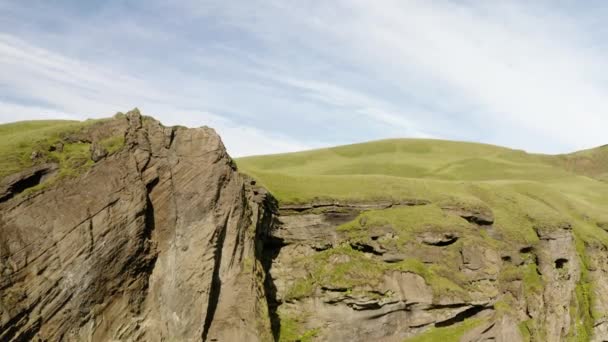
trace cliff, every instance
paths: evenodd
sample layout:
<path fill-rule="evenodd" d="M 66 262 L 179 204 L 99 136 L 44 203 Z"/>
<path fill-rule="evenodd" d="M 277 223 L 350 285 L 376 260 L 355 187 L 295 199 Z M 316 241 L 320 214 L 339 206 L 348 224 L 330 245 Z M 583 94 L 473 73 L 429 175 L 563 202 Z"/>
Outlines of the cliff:
<path fill-rule="evenodd" d="M 217 134 L 210 128 L 165 127 L 135 110 L 106 120 L 79 122 L 32 122 L 0 126 L 0 178 L 0 341 L 566 341 L 608 341 L 608 250 L 608 185 L 605 181 L 605 147 L 563 156 L 532 155 L 495 146 L 424 140 L 392 140 L 298 153 L 231 160 Z"/>
<path fill-rule="evenodd" d="M 260 262 L 261 244 L 274 204 L 266 193 L 238 174 L 219 137 L 212 129 L 166 128 L 134 111 L 113 119 L 91 124 L 67 134 L 59 140 L 66 158 L 71 144 L 88 146 L 96 162 L 77 176 L 63 177 L 49 186 L 43 187 L 62 167 L 61 162 L 52 159 L 8 177 L 4 182 L 0 213 L 0 341 L 42 340 L 47 341 L 138 341 L 184 340 L 255 341 L 270 335 L 263 285 L 264 273 Z M 112 155 L 98 143 L 115 136 L 124 137 L 124 145 Z"/>
<path fill-rule="evenodd" d="M 354 341 L 608 341 L 608 303 L 606 299 L 608 228 L 608 185 L 605 181 L 607 147 L 558 156 L 532 154 L 491 145 L 420 139 L 395 139 L 302 152 L 237 159 L 240 170 L 254 177 L 278 198 L 280 205 L 277 223 L 271 230 L 267 249 L 272 250 L 269 271 L 269 305 L 280 340 Z"/>

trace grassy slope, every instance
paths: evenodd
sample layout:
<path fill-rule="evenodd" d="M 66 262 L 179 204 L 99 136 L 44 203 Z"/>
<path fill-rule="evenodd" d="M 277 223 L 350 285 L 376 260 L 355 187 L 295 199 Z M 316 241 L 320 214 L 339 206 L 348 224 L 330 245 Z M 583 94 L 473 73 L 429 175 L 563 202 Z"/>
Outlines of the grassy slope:
<path fill-rule="evenodd" d="M 49 161 L 58 163 L 60 168 L 58 178 L 75 175 L 85 170 L 94 163 L 90 158 L 90 144 L 81 142 L 68 143 L 62 140 L 68 135 L 77 132 L 107 120 L 70 121 L 66 120 L 41 120 L 39 121 L 25 121 L 0 125 L 0 180 L 6 176 L 22 170 L 33 165 L 37 162 Z M 110 154 L 121 148 L 124 142 L 121 136 L 107 138 L 100 142 Z M 51 147 L 59 142 L 63 143 L 63 151 L 51 151 Z M 40 154 L 36 161 L 31 158 L 34 151 Z"/>
<path fill-rule="evenodd" d="M 236 160 L 240 170 L 252 176 L 265 186 L 284 204 L 326 199 L 357 201 L 381 199 L 426 199 L 440 203 L 454 203 L 466 206 L 482 203 L 491 207 L 496 217 L 497 224 L 507 236 L 522 242 L 535 238 L 531 227 L 567 220 L 577 224 L 580 235 L 587 240 L 598 240 L 608 244 L 608 234 L 595 225 L 608 220 L 608 183 L 590 177 L 608 172 L 608 165 L 604 166 L 597 152 L 582 151 L 577 154 L 562 156 L 537 155 L 495 146 L 471 143 L 415 139 L 395 139 L 302 152 L 242 158 Z M 591 162 L 575 164 L 572 160 L 582 160 L 580 154 L 590 154 L 594 156 Z"/>

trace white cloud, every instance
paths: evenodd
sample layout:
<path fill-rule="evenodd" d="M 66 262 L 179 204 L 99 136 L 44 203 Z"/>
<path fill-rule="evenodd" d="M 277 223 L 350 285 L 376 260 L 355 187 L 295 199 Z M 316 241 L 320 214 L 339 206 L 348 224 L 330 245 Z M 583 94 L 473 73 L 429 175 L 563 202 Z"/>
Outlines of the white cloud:
<path fill-rule="evenodd" d="M 142 110 L 155 116 L 166 124 L 175 125 L 188 125 L 194 127 L 205 125 L 213 127 L 220 133 L 231 155 L 236 156 L 294 151 L 310 148 L 316 145 L 306 145 L 280 134 L 266 132 L 255 128 L 236 124 L 227 118 L 204 111 L 183 110 L 178 106 L 182 103 L 188 102 L 188 98 L 176 96 L 148 84 L 142 80 L 105 68 L 71 59 L 56 53 L 37 47 L 5 34 L 0 34 L 0 85 L 15 90 L 21 94 L 35 94 L 32 98 L 39 102 L 48 102 L 49 106 L 19 104 L 0 100 L 0 122 L 6 122 L 36 119 L 62 119 L 81 120 L 85 118 L 109 116 L 118 111 L 128 110 L 136 104 L 143 104 Z"/>
<path fill-rule="evenodd" d="M 384 2 L 384 7 L 359 0 L 353 8 L 355 15 L 333 21 L 333 32 L 349 27 L 348 33 L 339 33 L 352 49 L 350 55 L 365 56 L 365 62 L 375 65 L 374 69 L 392 75 L 410 86 L 416 87 L 406 79 L 414 73 L 432 80 L 441 90 L 448 89 L 452 102 L 457 106 L 475 106 L 479 112 L 474 120 L 487 122 L 487 129 L 500 131 L 502 125 L 527 130 L 526 142 L 537 146 L 521 146 L 519 132 L 513 132 L 513 138 L 499 143 L 527 148 L 539 149 L 534 139 L 548 139 L 555 143 L 576 148 L 595 146 L 605 140 L 604 128 L 608 126 L 608 100 L 605 87 L 597 73 L 607 76 L 602 65 L 607 51 L 586 48 L 580 44 L 586 33 L 577 31 L 566 18 L 551 14 L 550 9 L 540 15 L 527 7 L 515 5 L 486 7 L 480 3 L 480 7 L 469 7 L 447 2 L 415 1 Z M 433 94 L 420 94 L 432 100 Z M 438 97 L 433 100 L 440 102 L 442 98 Z"/>
<path fill-rule="evenodd" d="M 198 127 L 202 121 L 207 126 L 214 128 L 221 137 L 229 153 L 233 157 L 237 157 L 253 155 L 292 152 L 321 147 L 328 145 L 316 142 L 312 143 L 303 143 L 285 135 L 273 132 L 268 132 L 248 126 L 240 125 L 221 116 L 209 112 L 188 110 L 175 110 L 171 116 L 164 119 L 163 123 L 167 125 L 183 125 L 191 127 Z"/>
<path fill-rule="evenodd" d="M 589 39 L 590 34 L 580 20 L 547 3 L 513 2 L 503 3 L 475 1 L 464 3 L 444 1 L 388 1 L 376 2 L 349 0 L 329 4 L 313 2 L 298 5 L 272 2 L 255 3 L 255 16 L 245 17 L 243 11 L 222 11 L 230 24 L 258 37 L 278 51 L 289 83 L 309 92 L 312 97 L 335 107 L 368 107 L 370 96 L 342 86 L 338 87 L 324 79 L 323 69 L 313 78 L 302 76 L 298 69 L 305 68 L 305 72 L 330 60 L 336 68 L 348 67 L 373 77 L 369 81 L 401 86 L 403 92 L 429 104 L 438 112 L 420 111 L 398 98 L 382 98 L 382 94 L 374 94 L 384 104 L 370 106 L 372 112 L 381 111 L 385 115 L 370 115 L 372 119 L 413 127 L 422 134 L 431 127 L 438 116 L 447 117 L 456 124 L 448 128 L 456 130 L 475 125 L 487 130 L 483 135 L 492 142 L 537 151 L 556 152 L 565 147 L 571 149 L 596 146 L 605 142 L 604 127 L 608 127 L 608 100 L 605 82 L 608 76 L 603 66 L 608 50 Z M 300 63 L 298 53 L 305 53 L 304 57 L 324 57 Z M 209 15 L 210 8 L 205 8 L 204 15 Z"/>
<path fill-rule="evenodd" d="M 82 116 L 70 114 L 64 112 L 37 106 L 28 106 L 11 103 L 3 101 L 0 101 L 0 123 L 12 122 L 12 121 L 35 120 L 46 119 L 69 120 L 82 120 Z"/>
<path fill-rule="evenodd" d="M 26 40 L 13 33 L 0 33 L 0 89 L 7 91 L 0 106 L 0 120 L 10 120 L 11 113 L 33 113 L 37 110 L 72 115 L 107 115 L 136 106 L 168 123 L 195 125 L 207 124 L 218 129 L 232 153 L 241 155 L 285 151 L 318 146 L 318 142 L 357 141 L 388 136 L 430 137 L 474 140 L 543 152 L 563 152 L 607 143 L 604 131 L 608 124 L 607 72 L 602 65 L 608 52 L 601 36 L 578 15 L 552 3 L 466 1 L 379 1 L 350 0 L 289 3 L 281 1 L 255 1 L 215 4 L 196 1 L 174 2 L 158 0 L 147 3 L 146 11 L 122 18 L 117 10 L 116 24 L 99 31 L 100 18 L 91 15 L 91 25 L 80 19 L 61 35 L 53 36 L 54 42 L 41 41 L 42 32 L 30 31 Z M 120 61 L 80 56 L 71 52 L 97 46 L 87 35 L 91 32 L 112 51 L 108 55 L 125 57 Z M 147 12 L 167 14 L 160 19 L 154 16 L 145 17 Z M 20 111 L 10 107 L 6 103 L 19 103 Z M 141 38 L 122 41 L 121 36 Z M 62 49 L 74 45 L 77 41 L 78 49 Z"/>

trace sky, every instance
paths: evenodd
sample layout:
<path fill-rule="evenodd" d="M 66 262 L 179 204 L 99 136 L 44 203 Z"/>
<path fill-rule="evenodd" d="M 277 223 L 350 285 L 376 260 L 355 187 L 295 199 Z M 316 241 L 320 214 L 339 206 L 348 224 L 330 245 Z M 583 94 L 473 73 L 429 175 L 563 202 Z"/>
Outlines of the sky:
<path fill-rule="evenodd" d="M 78 119 L 105 117 L 137 107 L 146 115 L 154 116 L 166 125 L 209 126 L 218 130 L 231 156 L 241 156 L 294 151 L 387 138 L 430 138 L 482 142 L 542 153 L 563 153 L 608 144 L 608 3 L 604 1 L 480 1 L 339 0 L 277 1 L 243 0 L 219 1 L 189 0 L 104 1 L 62 0 L 0 0 L 0 122 L 53 118 Z"/>

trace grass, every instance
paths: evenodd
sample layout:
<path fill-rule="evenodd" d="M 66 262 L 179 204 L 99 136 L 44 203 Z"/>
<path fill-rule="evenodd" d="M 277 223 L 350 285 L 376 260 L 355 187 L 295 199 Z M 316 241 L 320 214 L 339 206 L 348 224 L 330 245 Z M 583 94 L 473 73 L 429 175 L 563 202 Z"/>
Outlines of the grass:
<path fill-rule="evenodd" d="M 102 140 L 100 142 L 103 148 L 105 148 L 108 152 L 108 154 L 112 154 L 118 152 L 124 146 L 125 142 L 124 136 L 122 135 L 115 135 L 117 136 L 112 136 Z"/>
<path fill-rule="evenodd" d="M 375 227 L 391 227 L 397 235 L 398 239 L 390 241 L 386 241 L 385 244 L 393 244 L 398 249 L 402 249 L 406 248 L 406 244 L 411 241 L 417 233 L 426 232 L 443 232 L 462 233 L 471 228 L 467 221 L 457 216 L 447 214 L 437 206 L 433 204 L 429 205 L 406 207 L 397 207 L 384 210 L 375 210 L 363 212 L 354 220 L 337 227 L 338 231 L 347 233 L 353 241 L 369 241 L 369 231 Z"/>
<path fill-rule="evenodd" d="M 593 335 L 593 330 L 595 319 L 600 318 L 604 314 L 594 311 L 593 304 L 595 299 L 593 285 L 590 278 L 589 271 L 589 262 L 587 258 L 587 254 L 584 243 L 580 237 L 575 236 L 576 249 L 579 257 L 579 262 L 581 266 L 581 279 L 577 284 L 575 290 L 575 295 L 571 304 L 570 310 L 571 318 L 574 323 L 571 332 L 568 337 L 568 341 L 589 341 Z"/>
<path fill-rule="evenodd" d="M 26 121 L 0 125 L 0 179 L 6 176 L 20 171 L 32 166 L 37 163 L 48 162 L 58 163 L 59 169 L 57 176 L 43 183 L 26 190 L 25 194 L 34 192 L 51 185 L 63 178 L 77 176 L 90 168 L 94 163 L 90 158 L 90 144 L 85 142 L 72 141 L 64 139 L 69 135 L 77 133 L 107 121 L 103 120 L 69 121 L 58 120 L 54 121 L 45 120 L 41 121 Z M 117 135 L 103 139 L 100 143 L 110 154 L 119 151 L 124 145 L 124 137 Z M 32 158 L 33 152 L 37 154 L 36 158 Z M 63 148 L 58 148 L 60 144 Z"/>
<path fill-rule="evenodd" d="M 523 244 L 535 244 L 538 239 L 535 230 L 558 226 L 562 223 L 571 223 L 585 241 L 599 241 L 608 245 L 608 233 L 581 219 L 584 214 L 598 221 L 606 217 L 608 204 L 608 184 L 588 175 L 608 173 L 608 164 L 604 164 L 604 156 L 608 155 L 606 147 L 570 155 L 555 156 L 532 154 L 491 145 L 423 139 L 394 139 L 301 152 L 241 158 L 236 160 L 240 171 L 253 177 L 275 195 L 281 203 L 303 203 L 320 200 L 334 200 L 347 202 L 383 200 L 402 200 L 421 199 L 439 203 L 449 202 L 476 203 L 490 208 L 494 214 L 497 228 L 506 240 Z M 581 159 L 592 160 L 585 163 L 571 161 Z"/>
<path fill-rule="evenodd" d="M 460 338 L 468 331 L 484 323 L 484 319 L 467 319 L 461 323 L 447 327 L 433 327 L 421 334 L 411 338 L 406 339 L 404 342 L 435 342 L 439 341 L 444 342 L 455 342 L 460 341 Z"/>
<path fill-rule="evenodd" d="M 293 316 L 284 313 L 280 314 L 281 326 L 279 336 L 279 342 L 309 342 L 314 341 L 314 339 L 317 335 L 320 329 L 306 329 L 303 327 L 301 322 L 304 321 L 304 317 L 300 316 Z"/>
<path fill-rule="evenodd" d="M 457 280 L 448 278 L 449 272 L 442 272 L 441 266 L 437 265 L 429 266 L 414 258 L 408 258 L 398 263 L 388 264 L 369 257 L 364 253 L 353 249 L 347 244 L 320 252 L 311 257 L 305 257 L 295 261 L 294 266 L 306 270 L 309 276 L 297 279 L 288 290 L 285 298 L 287 302 L 310 296 L 319 288 L 339 289 L 353 295 L 364 295 L 368 297 L 373 297 L 378 294 L 368 293 L 370 286 L 374 287 L 380 283 L 384 273 L 395 270 L 419 274 L 432 289 L 437 300 L 445 296 L 456 295 L 463 297 L 467 296 L 466 291 L 458 284 Z"/>
<path fill-rule="evenodd" d="M 48 151 L 48 147 L 61 140 L 61 135 L 70 132 L 80 129 L 85 124 L 75 121 L 27 121 L 0 125 L 0 178 L 13 173 L 17 172 L 33 165 L 31 158 L 32 152 L 40 150 Z"/>

